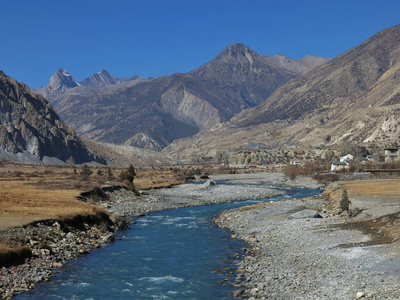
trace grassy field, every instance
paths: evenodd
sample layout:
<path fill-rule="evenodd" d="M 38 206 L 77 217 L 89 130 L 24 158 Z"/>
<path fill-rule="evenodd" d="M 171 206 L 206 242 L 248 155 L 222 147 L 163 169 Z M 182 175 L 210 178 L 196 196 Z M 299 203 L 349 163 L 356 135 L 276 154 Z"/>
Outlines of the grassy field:
<path fill-rule="evenodd" d="M 400 243 L 400 213 L 396 208 L 400 203 L 400 179 L 393 179 L 391 180 L 375 180 L 353 181 L 344 181 L 331 186 L 324 194 L 335 203 L 335 206 L 338 207 L 343 191 L 347 190 L 348 194 L 353 206 L 363 209 L 367 209 L 367 217 L 360 220 L 353 220 L 350 218 L 346 224 L 342 225 L 345 228 L 351 228 L 363 231 L 373 237 L 372 243 Z M 368 216 L 368 208 L 374 207 L 378 209 L 388 207 L 394 207 L 391 214 L 384 213 L 374 217 Z"/>
<path fill-rule="evenodd" d="M 395 197 L 400 197 L 400 179 L 396 179 L 392 180 L 385 180 L 363 181 L 347 181 L 342 183 L 342 188 L 348 190 L 349 194 L 355 197 L 360 196 L 372 196 Z"/>
<path fill-rule="evenodd" d="M 400 199 L 400 179 L 395 179 L 391 180 L 375 180 L 353 181 L 345 181 L 334 184 L 330 187 L 328 189 L 324 194 L 331 199 L 336 203 L 339 203 L 343 190 L 347 190 L 350 197 L 371 196 L 381 197 L 386 198 L 395 198 Z"/>
<path fill-rule="evenodd" d="M 77 196 L 82 192 L 87 191 L 95 187 L 104 185 L 121 184 L 117 177 L 122 169 L 95 168 L 91 168 L 93 175 L 81 175 L 81 168 L 50 166 L 24 165 L 20 164 L 3 162 L 0 168 L 0 231 L 11 227 L 24 225 L 36 220 L 66 218 L 79 214 L 86 215 L 95 214 L 102 209 L 94 205 L 77 200 Z M 144 170 L 138 170 L 134 182 L 135 188 L 142 189 L 165 187 L 183 182 L 181 176 L 175 172 L 170 171 Z"/>

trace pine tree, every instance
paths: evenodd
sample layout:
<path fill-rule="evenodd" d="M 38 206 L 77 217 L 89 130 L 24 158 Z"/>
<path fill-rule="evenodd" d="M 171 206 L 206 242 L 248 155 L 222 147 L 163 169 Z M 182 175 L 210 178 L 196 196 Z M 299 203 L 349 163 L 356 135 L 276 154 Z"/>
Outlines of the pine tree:
<path fill-rule="evenodd" d="M 340 204 L 341 211 L 349 211 L 349 209 L 351 202 L 348 197 L 348 195 L 347 190 L 344 190 L 342 194 L 342 198 Z"/>

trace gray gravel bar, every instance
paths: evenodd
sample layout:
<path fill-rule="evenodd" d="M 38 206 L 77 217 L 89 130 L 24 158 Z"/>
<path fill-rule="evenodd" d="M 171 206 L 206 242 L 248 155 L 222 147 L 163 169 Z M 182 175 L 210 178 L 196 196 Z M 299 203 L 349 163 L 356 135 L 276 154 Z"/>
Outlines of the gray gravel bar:
<path fill-rule="evenodd" d="M 338 218 L 318 218 L 288 219 L 294 212 L 304 209 L 315 209 L 323 205 L 323 200 L 315 197 L 305 200 L 288 200 L 271 203 L 251 209 L 235 209 L 224 212 L 215 220 L 218 225 L 232 231 L 232 237 L 244 240 L 249 244 L 248 255 L 238 266 L 237 289 L 234 296 L 241 296 L 252 300 L 257 299 L 400 299 L 400 280 L 399 271 L 400 261 L 398 244 L 370 245 L 365 244 L 372 238 L 356 230 L 343 230 L 334 224 L 343 224 L 345 220 Z"/>

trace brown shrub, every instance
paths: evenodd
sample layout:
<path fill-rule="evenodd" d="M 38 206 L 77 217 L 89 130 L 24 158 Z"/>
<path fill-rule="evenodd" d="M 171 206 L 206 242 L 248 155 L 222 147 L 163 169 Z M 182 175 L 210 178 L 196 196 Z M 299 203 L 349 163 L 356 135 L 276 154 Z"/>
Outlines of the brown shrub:
<path fill-rule="evenodd" d="M 21 246 L 14 248 L 10 248 L 6 246 L 2 245 L 0 245 L 0 266 L 10 265 L 14 263 L 20 262 L 29 257 L 32 255 L 32 251 L 26 246 Z"/>
<path fill-rule="evenodd" d="M 330 173 L 322 174 L 324 173 L 320 173 L 313 176 L 313 179 L 317 180 L 319 182 L 331 182 L 338 181 L 339 178 L 338 174 L 334 173 Z"/>

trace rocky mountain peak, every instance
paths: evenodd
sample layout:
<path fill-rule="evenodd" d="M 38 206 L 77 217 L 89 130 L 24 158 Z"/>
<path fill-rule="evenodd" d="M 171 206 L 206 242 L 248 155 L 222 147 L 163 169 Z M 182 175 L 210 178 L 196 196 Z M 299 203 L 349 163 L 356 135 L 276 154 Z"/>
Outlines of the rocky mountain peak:
<path fill-rule="evenodd" d="M 80 85 L 87 86 L 98 87 L 102 87 L 108 85 L 119 83 L 119 80 L 113 76 L 107 71 L 104 68 L 103 70 L 91 76 L 80 82 Z"/>
<path fill-rule="evenodd" d="M 276 87 L 282 85 L 283 82 L 286 82 L 298 75 L 289 70 L 287 70 L 273 64 L 267 60 L 265 56 L 259 54 L 247 46 L 241 43 L 236 43 L 227 47 L 212 60 L 191 72 L 194 75 L 206 80 L 210 80 L 219 84 L 224 85 L 230 83 L 242 83 L 246 81 L 259 81 L 258 78 L 262 78 L 269 81 L 268 85 Z M 263 85 L 260 81 L 259 85 Z"/>
<path fill-rule="evenodd" d="M 49 95 L 57 95 L 64 92 L 66 90 L 75 87 L 79 85 L 75 80 L 65 69 L 61 68 L 59 68 L 51 77 L 49 82 L 45 89 L 45 98 Z"/>
<path fill-rule="evenodd" d="M 244 63 L 252 65 L 257 58 L 261 57 L 262 56 L 247 46 L 241 43 L 236 43 L 231 45 L 230 45 L 226 48 L 213 59 L 213 61 L 223 60 L 224 61 L 232 63 Z"/>

